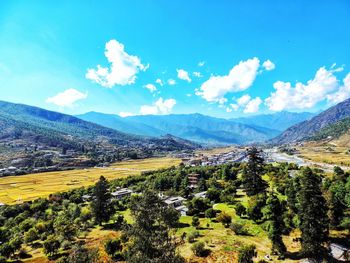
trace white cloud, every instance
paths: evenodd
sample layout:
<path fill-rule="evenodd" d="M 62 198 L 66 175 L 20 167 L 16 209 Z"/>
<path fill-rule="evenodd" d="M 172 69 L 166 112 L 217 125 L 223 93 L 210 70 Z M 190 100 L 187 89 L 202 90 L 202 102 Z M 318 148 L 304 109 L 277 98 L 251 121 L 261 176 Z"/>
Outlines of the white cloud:
<path fill-rule="evenodd" d="M 187 81 L 187 82 L 191 82 L 191 78 L 189 76 L 188 72 L 182 69 L 177 69 L 177 76 L 179 79 Z"/>
<path fill-rule="evenodd" d="M 230 107 L 226 107 L 226 112 L 230 113 L 231 111 L 232 113 L 232 109 Z"/>
<path fill-rule="evenodd" d="M 235 111 L 237 111 L 239 109 L 239 105 L 235 104 L 230 104 L 231 108 Z"/>
<path fill-rule="evenodd" d="M 163 86 L 164 85 L 162 80 L 158 78 L 158 80 L 157 78 L 155 82 L 161 86 Z"/>
<path fill-rule="evenodd" d="M 257 97 L 251 100 L 247 103 L 243 112 L 246 113 L 254 113 L 258 112 L 260 104 L 262 103 L 262 101 L 260 97 Z"/>
<path fill-rule="evenodd" d="M 176 83 L 177 82 L 173 79 L 168 79 L 168 81 L 167 81 L 169 85 L 175 85 Z"/>
<path fill-rule="evenodd" d="M 130 112 L 121 112 L 120 111 L 119 116 L 124 118 L 125 117 L 134 116 L 134 114 Z"/>
<path fill-rule="evenodd" d="M 201 72 L 193 72 L 193 75 L 198 78 L 202 77 L 202 76 Z"/>
<path fill-rule="evenodd" d="M 248 104 L 248 103 L 251 99 L 250 95 L 246 94 L 247 95 L 244 95 L 237 99 L 237 102 L 238 106 L 244 106 Z"/>
<path fill-rule="evenodd" d="M 156 89 L 155 85 L 149 83 L 149 84 L 144 85 L 144 88 L 148 89 L 152 94 L 154 92 L 157 91 L 157 87 Z"/>
<path fill-rule="evenodd" d="M 46 99 L 47 104 L 48 103 L 51 103 L 61 107 L 73 107 L 75 102 L 80 101 L 78 100 L 86 99 L 87 97 L 87 93 L 83 93 L 75 89 L 68 89 L 52 97 Z"/>
<path fill-rule="evenodd" d="M 259 59 L 255 57 L 256 58 L 249 59 L 245 61 L 241 61 L 231 69 L 228 75 L 222 76 L 212 76 L 206 81 L 201 85 L 200 90 L 196 92 L 196 95 L 200 96 L 209 102 L 218 102 L 222 100 L 227 93 L 234 92 L 242 91 L 248 89 L 253 83 L 255 79 L 259 69 L 260 63 Z"/>
<path fill-rule="evenodd" d="M 111 40 L 105 44 L 105 55 L 107 59 L 110 64 L 110 68 L 97 65 L 97 69 L 88 69 L 85 77 L 99 84 L 104 87 L 110 88 L 116 85 L 129 85 L 135 83 L 136 77 L 139 71 L 143 71 L 147 70 L 148 66 L 143 65 L 140 60 L 139 57 L 130 55 L 124 51 L 124 45 L 116 40 Z"/>
<path fill-rule="evenodd" d="M 339 72 L 343 68 L 337 68 L 328 70 L 324 67 L 321 67 L 316 73 L 314 78 L 310 80 L 305 84 L 297 82 L 294 88 L 290 82 L 277 81 L 273 84 L 275 91 L 271 93 L 269 97 L 264 101 L 271 111 L 278 111 L 294 109 L 308 109 L 314 107 L 318 103 L 326 99 L 330 102 L 334 101 L 338 101 L 344 97 L 344 91 L 347 89 L 339 87 L 339 82 L 334 74 L 335 72 Z M 348 80 L 344 80 L 344 87 L 346 87 L 345 82 Z"/>
<path fill-rule="evenodd" d="M 141 114 L 144 115 L 152 115 L 165 114 L 169 114 L 172 110 L 173 108 L 176 104 L 176 100 L 174 99 L 169 99 L 163 100 L 163 98 L 159 98 L 153 105 L 145 105 L 141 106 L 140 111 Z"/>
<path fill-rule="evenodd" d="M 200 61 L 199 63 L 198 61 L 198 66 L 201 67 L 203 67 L 205 65 L 205 61 Z"/>
<path fill-rule="evenodd" d="M 275 65 L 272 61 L 268 60 L 267 60 L 263 62 L 262 66 L 263 66 L 265 70 L 270 71 L 275 69 Z"/>
<path fill-rule="evenodd" d="M 343 80 L 343 86 L 342 86 L 334 93 L 327 95 L 327 100 L 334 104 L 338 103 L 347 99 L 350 97 L 350 74 L 349 72 Z"/>

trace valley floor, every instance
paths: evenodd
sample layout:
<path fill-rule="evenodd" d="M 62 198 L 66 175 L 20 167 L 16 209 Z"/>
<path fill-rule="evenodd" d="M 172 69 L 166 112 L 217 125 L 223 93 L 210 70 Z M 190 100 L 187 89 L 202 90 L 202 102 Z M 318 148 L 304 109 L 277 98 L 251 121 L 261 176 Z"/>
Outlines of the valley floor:
<path fill-rule="evenodd" d="M 56 192 L 65 191 L 72 189 L 95 184 L 98 179 L 102 175 L 109 180 L 134 175 L 138 175 L 145 171 L 155 170 L 172 166 L 177 165 L 181 162 L 181 159 L 166 157 L 162 157 L 158 158 L 152 158 L 119 162 L 108 167 L 73 170 L 52 172 L 40 173 L 17 176 L 0 177 L 0 203 L 9 204 L 13 204 L 33 200 L 40 197 L 46 197 L 51 194 Z"/>

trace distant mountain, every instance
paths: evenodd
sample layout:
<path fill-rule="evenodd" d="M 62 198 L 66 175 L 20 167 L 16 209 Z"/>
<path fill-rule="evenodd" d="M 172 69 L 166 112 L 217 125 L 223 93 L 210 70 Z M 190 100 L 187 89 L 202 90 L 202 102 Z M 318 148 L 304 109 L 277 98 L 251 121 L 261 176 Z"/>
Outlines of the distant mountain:
<path fill-rule="evenodd" d="M 335 123 L 350 116 L 350 99 L 348 99 L 326 110 L 309 120 L 304 121 L 289 128 L 281 134 L 275 138 L 270 141 L 271 143 L 280 144 L 295 142 L 304 140 L 309 139 L 318 132 L 325 127 Z"/>
<path fill-rule="evenodd" d="M 249 117 L 231 119 L 232 121 L 250 125 L 256 125 L 262 127 L 269 128 L 274 127 L 272 128 L 280 131 L 283 131 L 292 126 L 303 121 L 310 119 L 317 114 L 306 112 L 296 113 L 292 112 L 283 111 L 278 113 L 258 115 Z"/>
<path fill-rule="evenodd" d="M 170 137 L 162 138 L 149 138 L 128 134 L 90 122 L 85 121 L 76 117 L 31 106 L 0 101 L 0 142 L 5 140 L 10 142 L 16 139 L 20 139 L 20 144 L 29 145 L 40 144 L 43 146 L 63 147 L 76 149 L 85 146 L 96 148 L 96 146 L 107 148 L 113 146 L 125 148 L 126 147 L 146 148 L 150 150 L 154 149 L 159 150 L 165 150 L 164 142 L 168 142 L 175 149 L 185 149 L 194 148 L 194 144 L 190 146 L 189 141 L 185 144 Z"/>
<path fill-rule="evenodd" d="M 82 115 L 76 116 L 84 120 L 94 122 L 98 124 L 125 132 L 141 135 L 158 136 L 167 134 L 171 134 L 175 136 L 200 143 L 212 145 L 242 144 L 247 143 L 262 142 L 275 136 L 280 132 L 274 129 L 244 124 L 224 119 L 207 116 L 200 114 L 181 114 L 159 115 L 147 115 L 133 116 L 122 118 L 116 115 L 103 114 L 103 113 L 90 112 Z"/>

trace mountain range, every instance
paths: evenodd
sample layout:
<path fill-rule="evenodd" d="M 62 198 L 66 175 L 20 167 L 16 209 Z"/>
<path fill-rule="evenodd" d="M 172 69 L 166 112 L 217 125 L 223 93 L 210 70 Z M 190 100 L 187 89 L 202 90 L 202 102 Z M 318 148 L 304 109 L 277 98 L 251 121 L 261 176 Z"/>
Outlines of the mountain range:
<path fill-rule="evenodd" d="M 244 144 L 262 142 L 277 136 L 284 129 L 302 120 L 310 118 L 314 114 L 310 113 L 299 113 L 283 112 L 274 114 L 254 116 L 245 118 L 233 119 L 225 119 L 208 116 L 196 113 L 192 114 L 148 115 L 122 117 L 112 114 L 106 114 L 95 112 L 89 112 L 78 116 L 78 118 L 127 133 L 148 136 L 160 136 L 166 134 L 171 134 L 175 136 L 203 144 L 210 145 Z"/>
<path fill-rule="evenodd" d="M 309 120 L 306 120 L 292 126 L 276 137 L 269 141 L 274 144 L 282 144 L 291 143 L 308 140 L 319 140 L 324 139 L 329 136 L 334 138 L 342 135 L 347 132 L 349 127 L 346 118 L 350 117 L 350 99 L 348 99 L 336 105 L 335 105 L 315 116 Z"/>
<path fill-rule="evenodd" d="M 177 149 L 191 149 L 196 148 L 194 144 L 185 140 L 169 136 L 165 136 L 161 138 L 150 138 L 128 134 L 90 122 L 80 119 L 76 117 L 31 106 L 0 101 L 0 141 L 21 140 L 21 144 L 27 145 L 34 144 L 41 144 L 47 146 L 76 148 L 82 145 L 93 147 L 99 146 L 140 147 L 154 148 L 159 147 L 161 150 L 166 144 Z"/>

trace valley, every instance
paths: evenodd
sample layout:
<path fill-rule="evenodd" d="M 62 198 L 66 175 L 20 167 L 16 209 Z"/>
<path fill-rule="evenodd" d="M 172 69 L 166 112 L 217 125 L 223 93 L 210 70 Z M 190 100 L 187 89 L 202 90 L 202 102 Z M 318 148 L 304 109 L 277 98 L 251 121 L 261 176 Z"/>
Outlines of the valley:
<path fill-rule="evenodd" d="M 110 180 L 126 177 L 134 175 L 140 175 L 142 172 L 166 168 L 178 165 L 181 161 L 181 159 L 166 157 L 161 157 L 159 158 L 150 158 L 146 159 L 125 161 L 119 162 L 108 167 L 101 167 L 63 171 L 40 173 L 17 176 L 7 176 L 0 179 L 0 203 L 9 205 L 32 200 L 42 197 L 47 197 L 51 194 L 78 188 L 94 185 L 101 175 Z"/>

